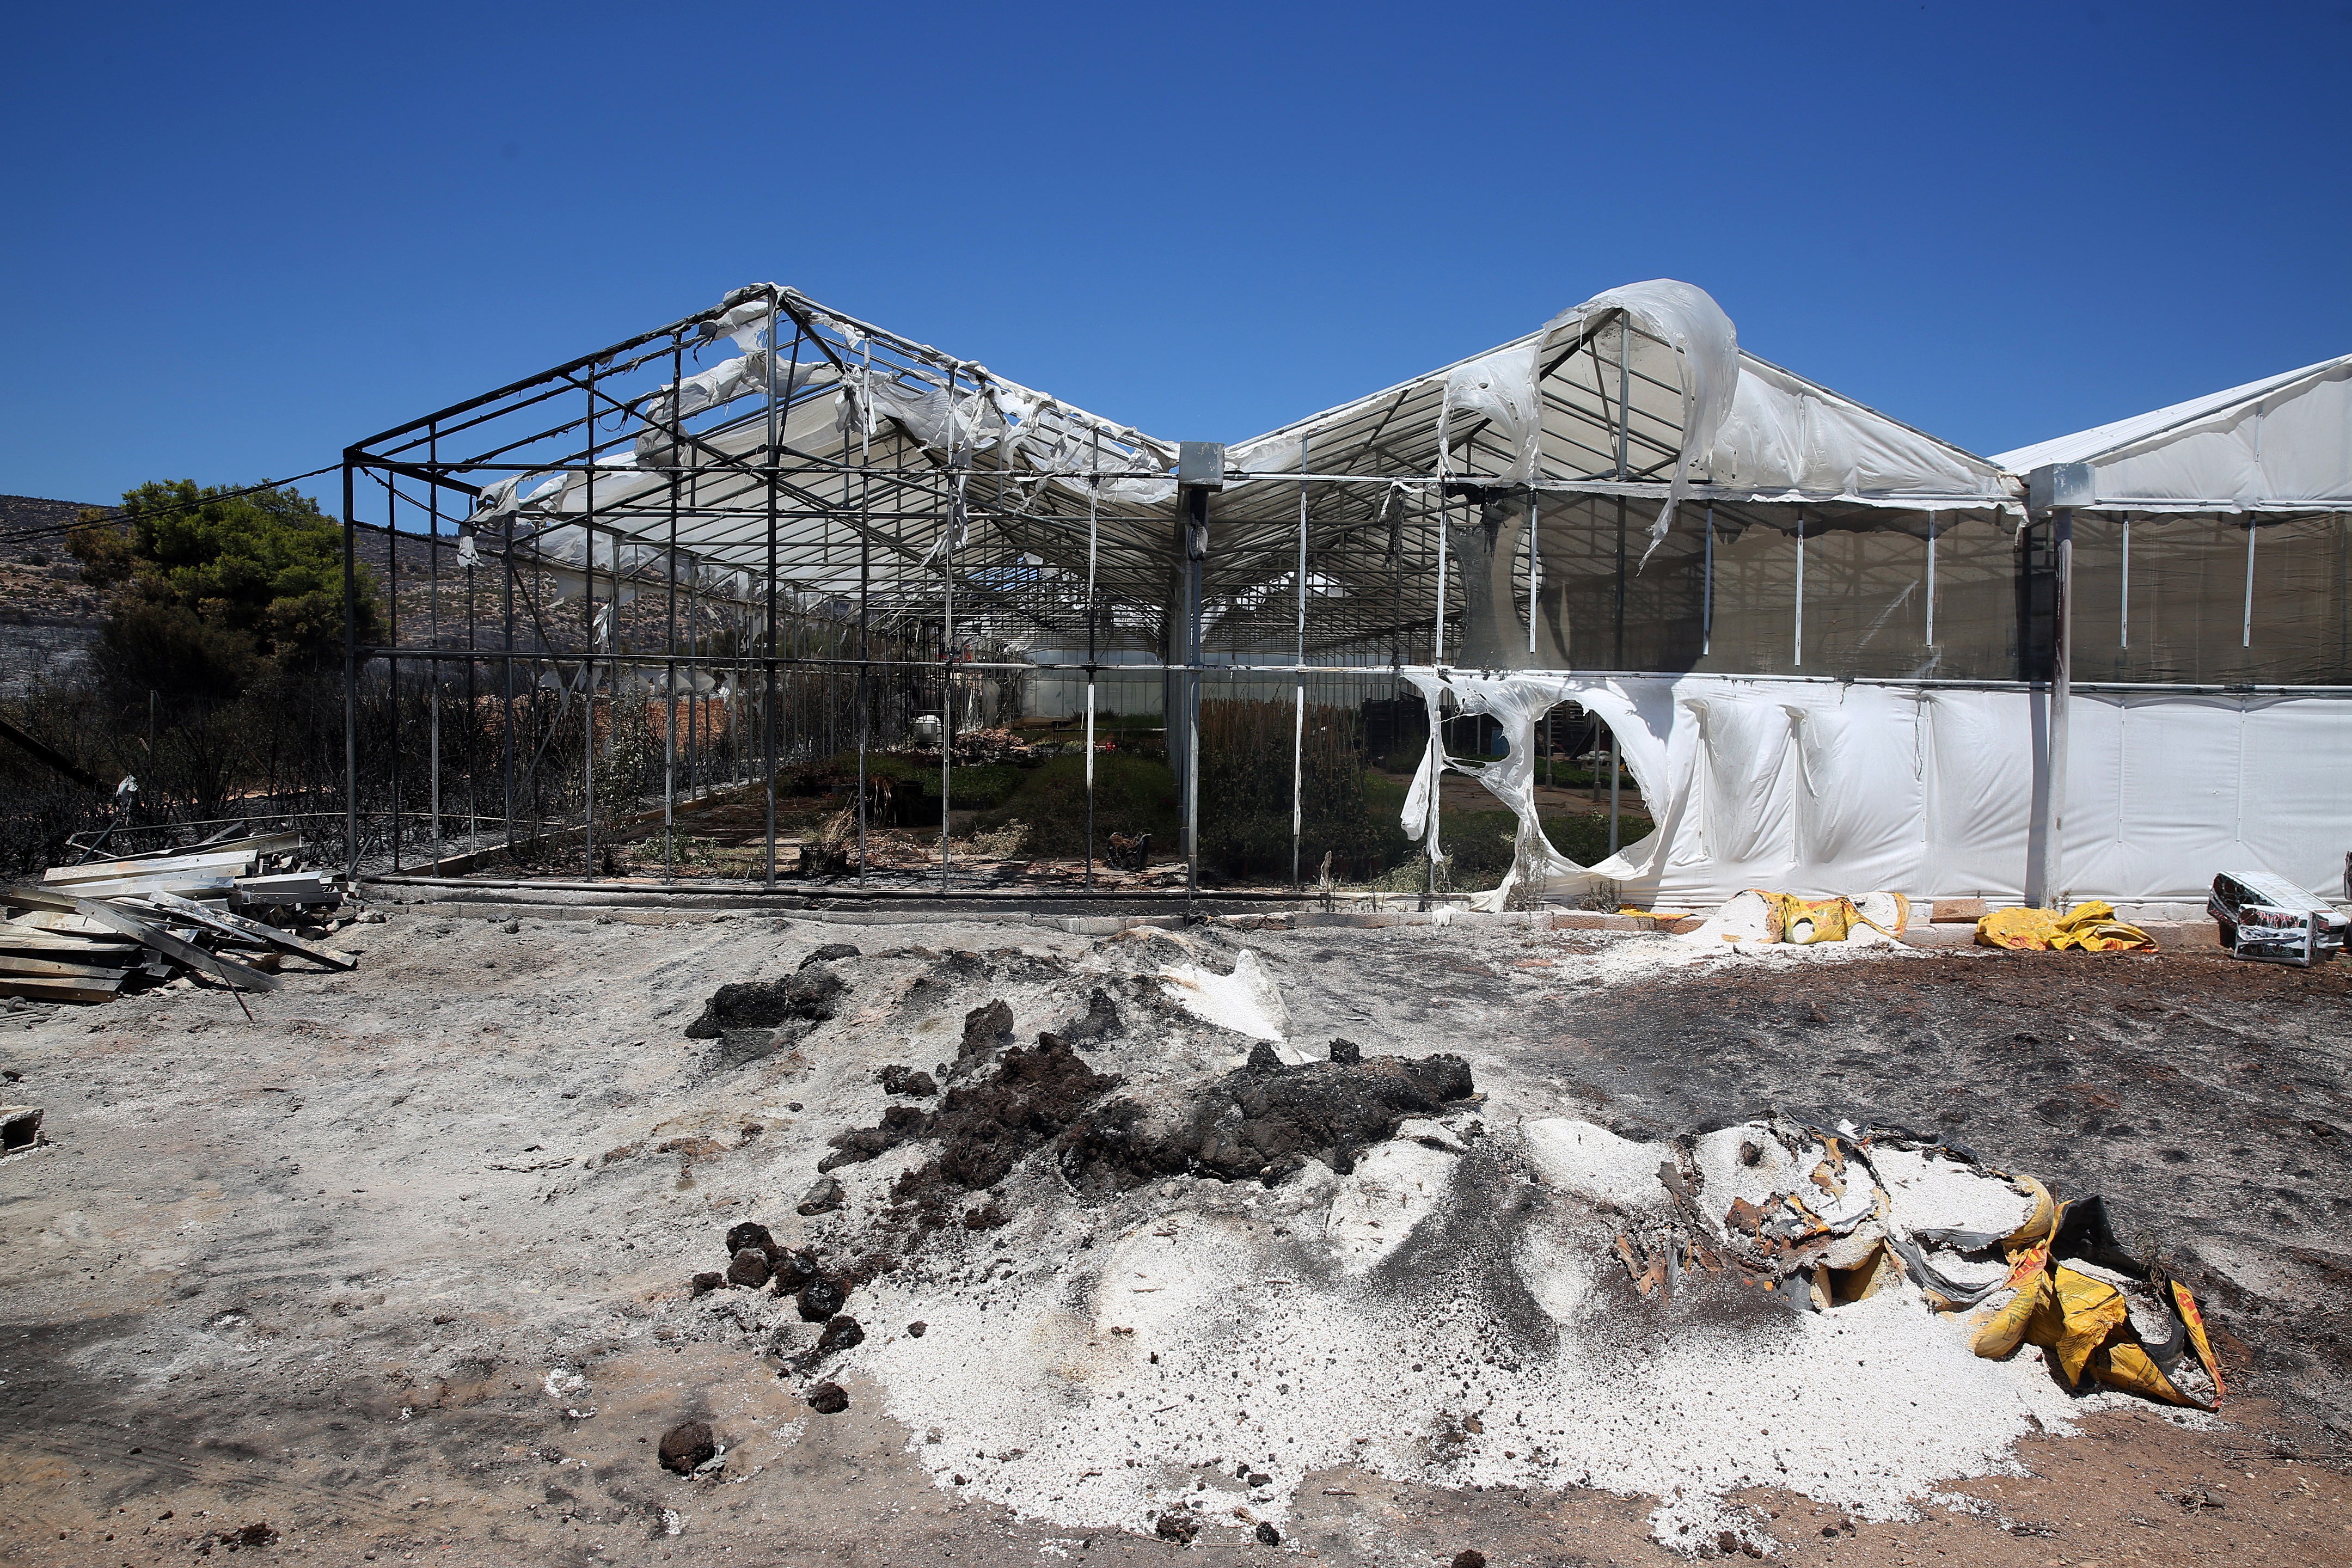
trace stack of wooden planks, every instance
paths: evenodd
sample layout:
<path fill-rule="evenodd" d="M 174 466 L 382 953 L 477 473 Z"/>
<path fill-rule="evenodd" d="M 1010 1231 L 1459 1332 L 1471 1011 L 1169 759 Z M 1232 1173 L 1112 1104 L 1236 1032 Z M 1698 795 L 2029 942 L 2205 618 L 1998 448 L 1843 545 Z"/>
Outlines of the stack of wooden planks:
<path fill-rule="evenodd" d="M 344 901 L 340 879 L 315 871 L 269 869 L 268 861 L 299 850 L 299 837 L 286 833 L 205 845 L 187 849 L 49 869 L 39 884 L 0 891 L 0 995 L 52 1001 L 104 1001 L 133 984 L 169 982 L 189 973 L 239 990 L 275 991 L 279 966 L 290 956 L 343 971 L 357 961 L 243 911 L 325 920 Z"/>

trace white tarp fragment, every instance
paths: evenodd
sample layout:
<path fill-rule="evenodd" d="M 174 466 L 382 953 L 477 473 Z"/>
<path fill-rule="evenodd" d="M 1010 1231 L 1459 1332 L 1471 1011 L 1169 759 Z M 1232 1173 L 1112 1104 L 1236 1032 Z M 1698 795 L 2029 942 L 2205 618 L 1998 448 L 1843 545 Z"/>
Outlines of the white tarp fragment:
<path fill-rule="evenodd" d="M 1730 409 L 1743 370 L 1735 325 L 1709 294 L 1693 285 L 1671 279 L 1653 279 L 1606 290 L 1555 319 L 1541 336 L 1547 342 L 1566 328 L 1580 334 L 1591 317 L 1617 309 L 1675 351 L 1681 372 L 1682 443 L 1664 502 L 1650 530 L 1651 549 L 1663 540 L 1689 486 L 1693 461 L 1714 452 L 1719 429 Z"/>
<path fill-rule="evenodd" d="M 1209 1023 L 1252 1038 L 1281 1043 L 1286 1033 L 1287 1013 L 1280 990 L 1253 951 L 1244 950 L 1231 973 L 1223 975 L 1195 963 L 1163 964 L 1157 973 L 1171 998 L 1186 1011 Z"/>
<path fill-rule="evenodd" d="M 1743 354 L 1732 400 L 1704 453 L 1710 482 L 1748 492 L 1759 500 L 1837 500 L 1897 505 L 1906 500 L 1999 504 L 2013 498 L 2015 489 L 1990 460 L 1979 458 L 1766 363 Z"/>
<path fill-rule="evenodd" d="M 1302 433 L 1294 431 L 1263 437 L 1231 448 L 1228 454 L 1227 464 L 1230 473 L 1273 474 L 1300 471 L 1304 465 L 1305 444 Z"/>
<path fill-rule="evenodd" d="M 947 388 L 928 384 L 909 384 L 885 375 L 861 377 L 865 395 L 874 415 L 894 418 L 928 449 L 966 453 L 994 446 L 1007 431 L 1007 421 L 982 387 L 962 390 L 951 404 Z"/>
<path fill-rule="evenodd" d="M 665 426 L 748 395 L 765 395 L 769 389 L 770 368 L 768 350 L 757 349 L 671 384 L 667 384 L 633 406 L 652 426 Z M 781 401 L 809 386 L 829 384 L 839 377 L 830 363 L 779 363 L 774 368 L 775 395 Z M 646 432 L 648 438 L 663 439 L 658 428 Z"/>
<path fill-rule="evenodd" d="M 1444 395 L 1450 428 L 1459 430 L 1454 422 L 1463 414 L 1487 421 L 1489 440 L 1514 454 L 1501 479 L 1522 483 L 1537 476 L 1543 411 L 1538 384 L 1538 341 L 1531 341 L 1502 349 L 1454 368 L 1448 374 Z"/>

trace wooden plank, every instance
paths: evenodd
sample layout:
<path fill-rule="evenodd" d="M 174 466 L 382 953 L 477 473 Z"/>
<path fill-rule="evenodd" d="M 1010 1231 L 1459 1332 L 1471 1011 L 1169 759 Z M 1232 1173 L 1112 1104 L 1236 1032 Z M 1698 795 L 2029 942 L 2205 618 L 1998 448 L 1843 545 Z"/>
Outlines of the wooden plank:
<path fill-rule="evenodd" d="M 121 954 L 135 950 L 137 943 L 116 933 L 109 933 L 109 941 L 82 935 L 30 931 L 15 931 L 0 925 L 0 952 L 40 955 L 91 954 L 96 955 Z"/>
<path fill-rule="evenodd" d="M 143 897 L 159 890 L 184 896 L 197 894 L 226 894 L 233 888 L 233 879 L 226 871 L 217 875 L 200 872 L 163 872 L 148 877 L 125 877 L 104 881 L 52 884 L 51 891 L 79 898 Z"/>
<path fill-rule="evenodd" d="M 117 860 L 49 868 L 43 873 L 43 884 L 85 883 L 173 874 L 203 873 L 234 877 L 257 858 L 248 850 L 230 847 L 201 853 L 139 860 Z"/>
<path fill-rule="evenodd" d="M 4 895 L 8 900 L 38 908 L 62 908 L 137 938 L 145 946 L 183 964 L 204 971 L 232 985 L 259 991 L 274 991 L 283 988 L 281 979 L 226 959 L 172 935 L 152 921 L 130 911 L 99 900 L 67 896 L 37 889 L 17 888 Z"/>
<path fill-rule="evenodd" d="M 65 978 L 121 981 L 127 971 L 128 965 L 96 965 L 28 957 L 0 955 L 0 977 Z"/>
<path fill-rule="evenodd" d="M 357 956 L 310 942 L 275 927 L 236 914 L 208 910 L 184 899 L 160 894 L 148 900 L 168 914 L 237 937 L 309 957 L 333 969 L 348 971 L 357 967 Z"/>
<path fill-rule="evenodd" d="M 0 976 L 0 995 L 31 999 L 93 1002 L 111 999 L 119 994 L 121 982 L 58 978 Z"/>

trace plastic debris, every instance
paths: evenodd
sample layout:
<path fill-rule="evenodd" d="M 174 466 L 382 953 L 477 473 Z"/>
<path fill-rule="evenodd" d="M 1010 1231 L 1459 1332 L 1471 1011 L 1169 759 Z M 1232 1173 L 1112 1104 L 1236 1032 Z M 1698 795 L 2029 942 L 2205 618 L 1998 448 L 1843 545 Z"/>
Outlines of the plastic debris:
<path fill-rule="evenodd" d="M 1806 945 L 1822 942 L 1890 942 L 1897 941 L 1911 921 L 1911 902 L 1901 893 L 1884 890 L 1822 900 L 1810 900 L 1761 889 L 1750 889 L 1732 897 L 1686 939 L 1707 944 L 1721 942 Z"/>
<path fill-rule="evenodd" d="M 2086 952 L 2157 951 L 2157 943 L 2143 929 L 2117 920 L 2112 905 L 2101 900 L 2077 904 L 2063 917 L 2048 909 L 2019 908 L 1996 910 L 1977 921 L 1977 940 L 1980 944 L 2015 951 L 2082 951 Z"/>

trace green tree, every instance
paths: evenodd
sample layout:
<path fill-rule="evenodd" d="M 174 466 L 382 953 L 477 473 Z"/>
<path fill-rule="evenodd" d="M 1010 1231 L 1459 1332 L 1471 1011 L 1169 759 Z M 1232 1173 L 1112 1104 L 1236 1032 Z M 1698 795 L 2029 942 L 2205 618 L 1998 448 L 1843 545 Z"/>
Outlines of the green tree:
<path fill-rule="evenodd" d="M 148 483 L 124 494 L 123 510 L 137 596 L 145 603 L 184 610 L 209 626 L 249 638 L 257 653 L 288 665 L 312 665 L 338 649 L 342 633 L 342 569 L 341 527 L 308 498 L 289 489 L 260 489 L 246 495 L 182 480 Z M 371 576 L 362 570 L 357 595 L 363 639 L 375 633 L 375 597 Z"/>

